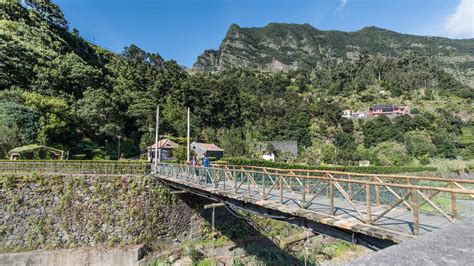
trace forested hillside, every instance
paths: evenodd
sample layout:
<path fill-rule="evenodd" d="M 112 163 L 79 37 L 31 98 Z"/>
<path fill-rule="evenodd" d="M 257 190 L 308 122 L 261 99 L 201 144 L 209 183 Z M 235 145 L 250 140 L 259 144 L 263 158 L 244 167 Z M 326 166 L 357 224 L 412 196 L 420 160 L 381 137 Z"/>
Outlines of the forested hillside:
<path fill-rule="evenodd" d="M 280 157 L 312 164 L 353 164 L 362 159 L 368 159 L 378 165 L 401 165 L 427 163 L 433 158 L 472 158 L 474 151 L 472 135 L 473 121 L 473 89 L 459 81 L 435 61 L 420 52 L 386 55 L 361 50 L 351 58 L 336 60 L 324 58 L 313 67 L 282 72 L 264 72 L 244 68 L 224 70 L 217 73 L 188 73 L 172 60 L 166 61 L 159 54 L 146 52 L 134 45 L 127 46 L 119 55 L 93 45 L 81 38 L 78 30 L 70 28 L 59 7 L 50 1 L 28 0 L 23 7 L 16 1 L 1 2 L 0 47 L 0 157 L 4 157 L 7 151 L 16 146 L 37 143 L 68 150 L 78 158 L 117 158 L 117 137 L 121 136 L 122 151 L 126 157 L 138 157 L 151 140 L 149 129 L 154 127 L 154 111 L 158 103 L 161 107 L 160 133 L 182 138 L 186 133 L 186 107 L 190 107 L 192 114 L 192 135 L 195 140 L 216 142 L 224 149 L 227 156 L 257 157 L 255 142 L 265 140 L 297 140 L 301 154 L 298 158 Z M 398 117 L 391 120 L 385 117 L 367 120 L 353 120 L 342 118 L 342 109 L 349 108 L 354 110 L 365 109 L 377 103 L 409 105 L 415 115 Z M 459 44 L 472 57 L 472 43 L 467 41 Z"/>

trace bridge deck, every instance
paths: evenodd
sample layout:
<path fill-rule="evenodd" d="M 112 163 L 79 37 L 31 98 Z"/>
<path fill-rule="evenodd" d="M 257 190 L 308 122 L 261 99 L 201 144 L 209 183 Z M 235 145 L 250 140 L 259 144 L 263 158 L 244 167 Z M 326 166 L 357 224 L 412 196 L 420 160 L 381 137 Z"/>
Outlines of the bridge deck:
<path fill-rule="evenodd" d="M 262 173 L 243 171 L 239 174 L 235 169 L 210 169 L 206 170 L 190 169 L 185 166 L 161 165 L 157 173 L 159 178 L 184 189 L 201 191 L 245 203 L 253 204 L 269 210 L 273 210 L 304 218 L 322 224 L 381 239 L 385 239 L 398 243 L 418 235 L 422 235 L 444 227 L 454 222 L 456 214 L 448 215 L 446 211 L 435 205 L 430 199 L 438 193 L 468 193 L 474 193 L 469 190 L 451 190 L 444 188 L 433 188 L 436 193 L 427 193 L 430 188 L 419 186 L 409 186 L 401 184 L 376 183 L 357 181 L 349 181 L 360 185 L 359 189 L 368 193 L 359 197 L 349 198 L 344 186 L 349 184 L 353 188 L 352 183 L 343 184 L 348 180 L 333 178 L 319 177 L 318 184 L 327 184 L 319 189 L 314 189 L 317 185 L 313 185 L 317 179 L 310 179 L 310 177 L 299 177 L 295 175 L 285 176 L 275 173 Z M 383 187 L 390 191 L 391 195 L 395 195 L 395 202 L 385 202 L 381 203 L 379 199 L 375 200 L 372 193 L 379 191 Z M 439 213 L 419 212 L 419 206 L 423 201 L 432 205 Z M 402 189 L 407 188 L 407 192 L 394 191 L 398 188 Z M 332 192 L 327 192 L 330 184 Z M 457 199 L 453 195 L 454 205 Z"/>

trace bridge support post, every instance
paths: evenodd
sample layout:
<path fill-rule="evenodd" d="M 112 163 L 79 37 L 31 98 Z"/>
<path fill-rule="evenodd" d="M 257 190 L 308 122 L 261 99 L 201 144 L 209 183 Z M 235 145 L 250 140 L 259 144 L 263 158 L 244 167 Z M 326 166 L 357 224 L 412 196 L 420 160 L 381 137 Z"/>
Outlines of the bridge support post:
<path fill-rule="evenodd" d="M 247 186 L 248 192 L 247 190 L 247 195 L 249 198 L 251 194 L 250 191 L 250 179 L 249 175 L 245 176 L 247 177 Z"/>
<path fill-rule="evenodd" d="M 380 187 L 377 185 L 374 186 L 375 192 L 375 197 L 376 205 L 379 207 L 381 205 L 380 196 Z M 379 182 L 377 178 L 378 177 L 374 177 L 373 182 L 379 183 L 377 182 Z"/>
<path fill-rule="evenodd" d="M 348 183 L 348 190 L 349 198 L 352 202 L 353 196 L 353 185 L 352 183 Z M 349 174 L 347 178 L 348 178 L 350 181 L 351 177 Z"/>
<path fill-rule="evenodd" d="M 283 188 L 282 184 L 283 180 L 282 181 L 283 177 L 281 175 L 279 178 L 280 195 L 280 203 L 283 204 Z"/>
<path fill-rule="evenodd" d="M 335 209 L 334 206 L 334 197 L 333 188 L 333 184 L 332 180 L 327 181 L 329 182 L 329 191 L 328 195 L 329 193 L 330 209 L 330 215 L 334 215 L 335 211 L 333 210 Z"/>
<path fill-rule="evenodd" d="M 235 169 L 234 169 L 233 173 L 234 185 L 234 192 L 237 193 L 237 173 Z"/>
<path fill-rule="evenodd" d="M 457 219 L 457 213 L 456 198 L 456 194 L 453 192 L 451 192 L 451 197 L 452 217 L 453 219 Z"/>
<path fill-rule="evenodd" d="M 370 188 L 370 184 L 366 184 L 366 198 L 367 212 L 366 223 L 371 223 L 371 199 Z"/>
<path fill-rule="evenodd" d="M 416 190 L 417 189 L 411 188 L 411 192 L 410 190 L 411 196 L 412 209 L 413 217 L 413 223 L 414 233 L 415 235 L 419 235 L 419 208 L 417 195 Z"/>
<path fill-rule="evenodd" d="M 304 180 L 306 180 L 303 176 L 302 178 L 302 204 L 303 209 L 306 209 L 306 184 L 305 186 L 306 181 Z"/>
<path fill-rule="evenodd" d="M 262 173 L 262 194 L 263 200 L 266 200 L 266 182 L 265 175 L 266 174 Z"/>

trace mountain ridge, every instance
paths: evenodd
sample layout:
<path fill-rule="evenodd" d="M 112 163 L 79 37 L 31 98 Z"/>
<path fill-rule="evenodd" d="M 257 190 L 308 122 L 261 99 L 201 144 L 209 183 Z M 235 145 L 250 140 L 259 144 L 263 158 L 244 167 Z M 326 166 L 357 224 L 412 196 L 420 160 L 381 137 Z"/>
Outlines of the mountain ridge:
<path fill-rule="evenodd" d="M 323 61 L 337 61 L 354 58 L 364 50 L 373 55 L 380 54 L 388 56 L 399 56 L 411 52 L 415 52 L 441 63 L 442 67 L 464 83 L 474 87 L 474 39 L 453 39 L 435 36 L 421 36 L 399 33 L 394 31 L 373 26 L 368 26 L 356 31 L 348 32 L 333 30 L 320 30 L 307 23 L 303 24 L 287 23 L 270 23 L 263 27 L 241 27 L 233 22 L 229 28 L 218 49 L 205 50 L 197 59 L 192 68 L 195 71 L 212 72 L 235 68 L 270 71 L 311 70 L 318 66 Z"/>

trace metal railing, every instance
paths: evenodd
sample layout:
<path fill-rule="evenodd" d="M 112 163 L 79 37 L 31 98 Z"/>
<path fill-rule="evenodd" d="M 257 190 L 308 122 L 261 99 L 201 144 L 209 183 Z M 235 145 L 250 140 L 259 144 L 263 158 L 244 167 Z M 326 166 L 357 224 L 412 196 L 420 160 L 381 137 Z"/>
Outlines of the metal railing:
<path fill-rule="evenodd" d="M 468 201 L 474 199 L 474 192 L 471 188 L 474 181 L 425 177 L 365 174 L 327 171 L 301 170 L 286 170 L 270 168 L 260 168 L 246 169 L 246 167 L 223 167 L 215 166 L 207 168 L 170 164 L 159 164 L 155 172 L 158 176 L 178 179 L 189 183 L 225 191 L 229 191 L 259 200 L 272 201 L 285 205 L 296 206 L 302 209 L 309 210 L 312 205 L 318 205 L 322 197 L 326 198 L 328 202 L 328 214 L 333 216 L 337 207 L 334 200 L 338 199 L 339 205 L 342 202 L 354 211 L 354 218 L 365 224 L 375 225 L 396 208 L 412 213 L 413 235 L 420 235 L 420 212 L 434 213 L 452 223 L 461 216 L 458 212 L 457 201 L 461 198 Z M 376 212 L 371 211 L 376 208 Z"/>

